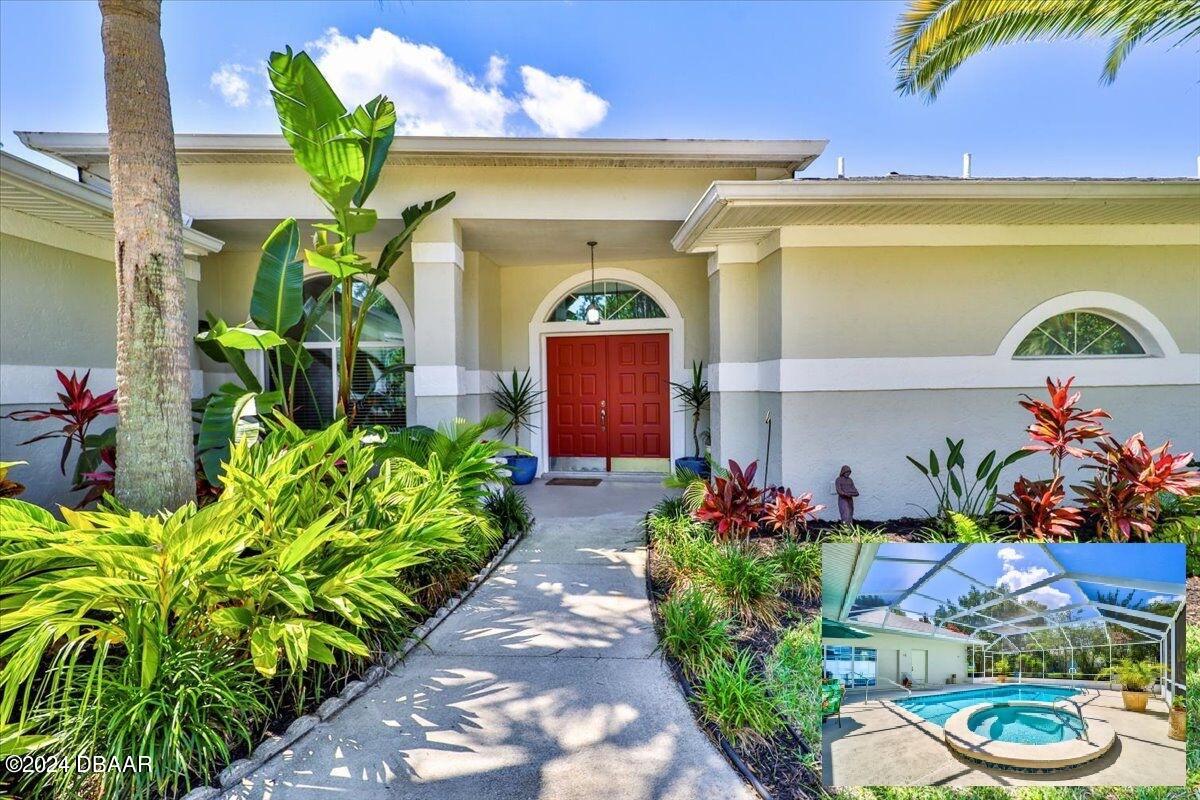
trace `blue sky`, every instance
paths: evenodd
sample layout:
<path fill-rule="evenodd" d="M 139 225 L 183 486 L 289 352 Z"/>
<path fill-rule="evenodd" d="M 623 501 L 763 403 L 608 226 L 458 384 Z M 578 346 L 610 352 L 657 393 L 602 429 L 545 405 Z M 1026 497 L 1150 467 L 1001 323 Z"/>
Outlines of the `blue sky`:
<path fill-rule="evenodd" d="M 1150 45 L 1133 52 L 1114 86 L 1099 84 L 1105 44 L 1072 42 L 1011 46 L 980 55 L 957 72 L 934 104 L 896 94 L 887 50 L 901 2 L 811 2 L 792 4 L 427 3 L 371 0 L 364 2 L 168 2 L 164 9 L 164 36 L 177 132 L 275 132 L 275 119 L 265 97 L 261 65 L 269 50 L 315 42 L 338 88 L 351 94 L 385 89 L 398 100 L 410 132 L 706 138 L 828 138 L 830 147 L 806 174 L 832 176 L 837 156 L 845 156 L 849 175 L 899 173 L 957 174 L 964 150 L 973 152 L 975 175 L 1194 176 L 1200 147 L 1200 59 L 1194 42 L 1181 48 Z M 105 126 L 99 15 L 95 2 L 0 2 L 0 139 L 7 150 L 28 157 L 12 130 L 103 130 Z"/>

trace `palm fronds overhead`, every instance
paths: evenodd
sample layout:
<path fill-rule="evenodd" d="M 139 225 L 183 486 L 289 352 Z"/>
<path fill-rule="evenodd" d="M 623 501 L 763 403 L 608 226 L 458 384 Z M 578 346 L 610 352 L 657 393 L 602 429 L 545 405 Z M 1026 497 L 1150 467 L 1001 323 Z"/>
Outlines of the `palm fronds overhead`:
<path fill-rule="evenodd" d="M 1177 45 L 1200 34 L 1200 0 L 911 0 L 895 29 L 892 51 L 897 72 L 897 91 L 903 94 L 920 94 L 933 101 L 952 73 L 970 57 L 986 49 L 1015 42 L 1048 41 L 1069 38 L 1108 38 L 1110 44 L 1102 75 L 1104 82 L 1112 82 L 1128 54 L 1137 44 L 1175 37 Z"/>

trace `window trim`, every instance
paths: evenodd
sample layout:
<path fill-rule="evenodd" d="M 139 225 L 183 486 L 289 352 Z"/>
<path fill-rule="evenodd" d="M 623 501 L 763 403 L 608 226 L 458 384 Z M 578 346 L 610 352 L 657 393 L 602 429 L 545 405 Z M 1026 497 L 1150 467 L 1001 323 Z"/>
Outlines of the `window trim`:
<path fill-rule="evenodd" d="M 1113 359 L 1178 357 L 1181 351 L 1166 326 L 1147 308 L 1124 296 L 1108 292 L 1086 290 L 1065 293 L 1051 298 L 1033 307 L 1012 325 L 1000 342 L 994 355 L 1000 358 L 1017 361 L 1070 360 L 1096 362 Z M 1016 356 L 1016 349 L 1034 329 L 1056 315 L 1071 311 L 1084 311 L 1099 314 L 1123 325 L 1138 341 L 1146 352 L 1142 355 L 1088 356 L 1043 356 L 1036 357 Z"/>

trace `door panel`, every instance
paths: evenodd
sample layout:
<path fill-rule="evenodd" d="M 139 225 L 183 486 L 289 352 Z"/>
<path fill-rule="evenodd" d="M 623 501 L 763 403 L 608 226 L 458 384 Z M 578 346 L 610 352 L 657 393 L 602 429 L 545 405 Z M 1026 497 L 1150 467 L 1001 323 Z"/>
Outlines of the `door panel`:
<path fill-rule="evenodd" d="M 609 410 L 610 457 L 669 457 L 668 412 L 669 394 L 668 334 L 637 334 L 609 337 Z"/>
<path fill-rule="evenodd" d="M 669 458 L 669 350 L 667 334 L 613 335 L 550 337 L 547 341 L 549 432 L 549 456 L 554 457 L 605 457 L 609 469 L 613 458 Z"/>
<path fill-rule="evenodd" d="M 552 337 L 547 340 L 547 363 L 549 375 L 549 453 L 551 457 L 607 457 L 606 438 L 601 426 L 601 404 L 605 401 L 606 337 L 583 336 L 579 337 Z"/>

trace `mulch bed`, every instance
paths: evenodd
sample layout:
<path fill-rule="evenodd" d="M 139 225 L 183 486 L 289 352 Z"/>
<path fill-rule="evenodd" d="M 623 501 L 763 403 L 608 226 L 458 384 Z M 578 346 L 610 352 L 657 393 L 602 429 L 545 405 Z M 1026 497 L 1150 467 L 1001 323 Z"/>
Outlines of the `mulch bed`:
<path fill-rule="evenodd" d="M 822 796 L 820 776 L 805 766 L 800 759 L 801 749 L 806 746 L 790 728 L 762 742 L 730 743 L 758 781 L 770 792 L 772 800 L 813 800 Z M 786 604 L 786 610 L 778 626 L 736 626 L 735 643 L 739 650 L 751 652 L 759 672 L 765 675 L 767 661 L 780 639 L 787 630 L 801 623 L 813 620 L 819 612 L 819 598 L 806 599 L 786 591 L 781 595 Z M 657 552 L 651 547 L 649 551 L 648 576 L 656 629 L 662 630 L 657 604 L 665 599 L 671 588 L 664 580 L 654 578 L 660 574 Z M 686 696 L 690 694 L 691 683 L 679 664 L 664 654 L 664 658 Z M 715 726 L 702 720 L 697 715 L 696 722 L 720 750 L 723 737 Z M 774 538 L 763 537 L 754 539 L 756 544 L 768 552 L 774 547 Z M 696 707 L 689 702 L 689 706 L 695 715 Z"/>

